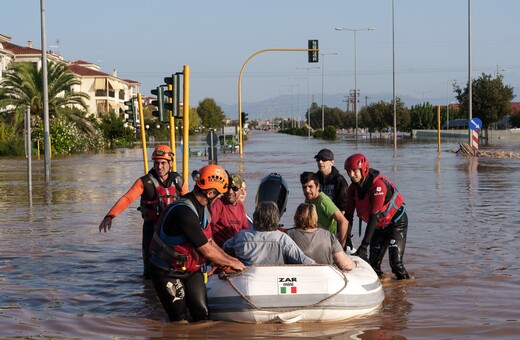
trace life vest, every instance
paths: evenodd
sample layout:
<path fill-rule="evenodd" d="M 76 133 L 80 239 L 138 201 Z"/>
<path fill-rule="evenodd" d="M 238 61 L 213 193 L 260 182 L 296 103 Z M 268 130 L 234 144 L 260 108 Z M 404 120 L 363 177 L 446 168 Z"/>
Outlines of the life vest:
<path fill-rule="evenodd" d="M 382 211 L 377 214 L 378 220 L 377 228 L 381 229 L 393 222 L 397 222 L 405 212 L 406 206 L 403 198 L 395 186 L 395 185 L 382 175 L 376 175 L 374 178 L 370 191 L 378 186 L 377 181 L 381 180 L 393 193 L 388 202 L 385 202 L 381 210 Z M 358 188 L 354 186 L 355 193 L 354 197 L 357 214 L 365 223 L 368 223 L 371 212 L 371 202 L 368 194 L 362 199 L 358 199 Z"/>
<path fill-rule="evenodd" d="M 154 186 L 154 190 L 155 194 L 154 199 L 150 200 L 146 200 L 141 198 L 139 211 L 141 211 L 143 219 L 147 222 L 157 222 L 162 211 L 170 204 L 174 202 L 174 200 L 178 198 L 180 190 L 177 187 L 177 179 L 174 177 L 170 186 L 166 187 L 162 186 L 159 182 L 150 172 L 147 176 L 152 182 Z"/>
<path fill-rule="evenodd" d="M 206 261 L 205 257 L 201 255 L 187 239 L 184 235 L 169 236 L 164 231 L 164 224 L 168 217 L 175 207 L 181 206 L 188 206 L 200 218 L 196 209 L 192 201 L 187 198 L 182 198 L 169 205 L 162 215 L 156 227 L 150 249 L 152 262 L 160 267 L 166 268 L 168 267 L 175 271 L 188 272 L 194 272 L 199 270 Z M 202 231 L 209 241 L 212 237 L 212 233 L 209 224 L 211 220 L 211 215 L 206 205 L 205 207 L 201 227 Z"/>

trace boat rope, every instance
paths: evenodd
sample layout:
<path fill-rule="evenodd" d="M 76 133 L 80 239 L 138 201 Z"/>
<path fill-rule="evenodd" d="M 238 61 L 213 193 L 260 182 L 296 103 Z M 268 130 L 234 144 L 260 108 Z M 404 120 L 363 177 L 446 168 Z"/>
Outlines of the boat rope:
<path fill-rule="evenodd" d="M 304 309 L 309 309 L 315 307 L 328 300 L 334 297 L 346 288 L 348 281 L 344 273 L 335 266 L 329 265 L 339 276 L 343 278 L 344 284 L 339 290 L 323 299 L 315 303 L 305 306 L 300 306 L 292 308 L 285 309 L 281 309 L 277 308 L 275 309 L 265 308 L 257 306 L 246 296 L 242 293 L 239 289 L 232 281 L 233 277 L 239 276 L 251 268 L 256 266 L 252 266 L 248 267 L 242 272 L 231 274 L 231 275 L 224 272 L 219 273 L 219 278 L 228 282 L 231 286 L 239 295 L 243 299 L 252 307 L 259 310 L 263 311 L 272 312 L 290 312 L 299 310 Z M 279 265 L 264 265 L 260 266 L 255 267 L 262 267 L 281 266 Z"/>

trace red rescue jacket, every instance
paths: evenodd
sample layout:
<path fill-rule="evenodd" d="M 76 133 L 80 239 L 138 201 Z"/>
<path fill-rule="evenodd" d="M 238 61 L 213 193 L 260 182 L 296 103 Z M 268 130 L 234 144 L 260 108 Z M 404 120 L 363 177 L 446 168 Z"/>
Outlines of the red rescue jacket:
<path fill-rule="evenodd" d="M 165 233 L 163 229 L 167 215 L 177 206 L 182 205 L 190 207 L 194 213 L 198 216 L 197 210 L 191 201 L 186 198 L 181 198 L 170 205 L 165 211 L 157 224 L 151 245 L 150 252 L 153 261 L 159 261 L 162 267 L 168 266 L 175 271 L 194 272 L 199 270 L 206 260 L 194 247 L 186 238 L 184 235 L 170 236 Z M 203 221 L 201 227 L 202 231 L 209 241 L 212 237 L 212 233 L 209 224 L 211 217 L 207 205 L 204 209 Z"/>
<path fill-rule="evenodd" d="M 158 180 L 150 173 L 145 176 L 149 178 L 154 186 L 154 190 L 155 194 L 153 199 L 149 200 L 141 199 L 140 206 L 139 210 L 141 211 L 143 219 L 147 222 L 151 222 L 156 223 L 158 220 L 161 213 L 167 206 L 175 201 L 179 196 L 180 190 L 177 186 L 177 177 L 173 179 L 170 186 L 166 187 L 160 184 Z M 145 181 L 142 182 L 146 185 Z"/>
<path fill-rule="evenodd" d="M 377 228 L 379 229 L 383 228 L 393 222 L 396 222 L 401 217 L 405 210 L 405 204 L 402 196 L 393 183 L 384 176 L 379 174 L 373 180 L 372 185 L 368 192 L 375 190 L 378 186 L 385 185 L 392 194 L 391 198 L 386 202 L 384 204 L 378 216 L 378 221 Z M 366 223 L 368 223 L 371 212 L 372 204 L 369 195 L 365 195 L 362 200 L 358 198 L 358 188 L 354 186 L 355 193 L 354 196 L 357 215 Z M 398 216 L 396 216 L 397 212 L 402 208 L 403 208 Z"/>

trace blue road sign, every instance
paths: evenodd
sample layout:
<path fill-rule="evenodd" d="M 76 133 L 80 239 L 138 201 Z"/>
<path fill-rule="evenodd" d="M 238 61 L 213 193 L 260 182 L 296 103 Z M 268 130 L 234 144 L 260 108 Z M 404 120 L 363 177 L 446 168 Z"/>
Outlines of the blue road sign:
<path fill-rule="evenodd" d="M 472 118 L 470 122 L 470 129 L 473 130 L 481 130 L 482 128 L 482 121 L 478 118 Z"/>

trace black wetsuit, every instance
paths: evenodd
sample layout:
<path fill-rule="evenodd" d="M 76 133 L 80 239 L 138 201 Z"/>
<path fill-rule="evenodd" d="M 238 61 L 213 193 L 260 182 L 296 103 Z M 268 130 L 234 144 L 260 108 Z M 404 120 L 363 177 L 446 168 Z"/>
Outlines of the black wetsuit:
<path fill-rule="evenodd" d="M 152 255 L 150 261 L 149 269 L 154 286 L 160 300 L 171 321 L 187 320 L 192 321 L 209 320 L 209 311 L 203 273 L 199 270 L 192 272 L 177 272 L 165 267 L 163 263 Z M 201 247 L 209 241 L 202 231 L 201 226 L 203 222 L 204 208 L 191 192 L 183 197 L 188 197 L 193 203 L 198 213 L 198 217 L 190 207 L 183 205 L 174 207 L 164 220 L 158 222 L 163 228 L 164 233 L 171 237 L 183 237 L 187 243 L 196 248 Z"/>

